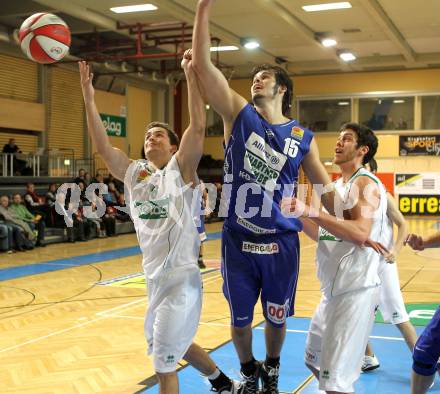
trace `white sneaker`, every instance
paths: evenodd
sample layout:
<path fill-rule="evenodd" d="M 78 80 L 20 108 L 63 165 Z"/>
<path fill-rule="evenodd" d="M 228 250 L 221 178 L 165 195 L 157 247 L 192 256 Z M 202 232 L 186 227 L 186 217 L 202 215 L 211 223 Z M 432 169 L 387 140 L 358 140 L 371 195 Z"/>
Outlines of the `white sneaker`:
<path fill-rule="evenodd" d="M 218 391 L 213 388 L 210 391 L 217 392 L 220 394 L 239 394 L 243 392 L 243 386 L 242 382 L 232 380 L 232 384 L 231 388 L 224 388 L 219 390 L 221 391 Z"/>
<path fill-rule="evenodd" d="M 375 355 L 371 356 L 369 356 L 365 355 L 363 361 L 361 369 L 362 372 L 366 372 L 371 371 L 378 368 L 380 365 L 379 361 Z"/>

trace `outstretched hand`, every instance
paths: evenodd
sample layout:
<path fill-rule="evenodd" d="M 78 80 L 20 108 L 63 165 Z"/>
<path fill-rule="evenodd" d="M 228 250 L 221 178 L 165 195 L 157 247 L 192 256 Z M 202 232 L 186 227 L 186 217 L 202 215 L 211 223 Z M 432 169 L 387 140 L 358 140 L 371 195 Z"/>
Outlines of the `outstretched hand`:
<path fill-rule="evenodd" d="M 404 242 L 404 245 L 408 245 L 407 244 L 414 250 L 421 251 L 425 249 L 425 247 L 423 239 L 421 236 L 414 234 L 409 234 Z"/>
<path fill-rule="evenodd" d="M 81 86 L 84 99 L 86 102 L 94 99 L 94 90 L 92 82 L 93 80 L 93 73 L 90 72 L 90 67 L 88 63 L 84 61 L 79 61 L 78 63 L 79 67 L 80 75 Z"/>

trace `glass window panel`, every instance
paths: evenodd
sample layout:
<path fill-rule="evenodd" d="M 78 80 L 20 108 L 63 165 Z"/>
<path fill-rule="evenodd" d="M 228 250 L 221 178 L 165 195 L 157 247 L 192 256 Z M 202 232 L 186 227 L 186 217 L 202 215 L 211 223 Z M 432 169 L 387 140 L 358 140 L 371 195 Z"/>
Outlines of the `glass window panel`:
<path fill-rule="evenodd" d="M 363 98 L 359 99 L 359 117 L 360 123 L 365 124 L 373 130 L 399 130 L 414 129 L 414 97 L 374 97 L 370 98 Z"/>
<path fill-rule="evenodd" d="M 422 129 L 440 129 L 440 96 L 423 96 L 421 102 L 422 100 Z"/>
<path fill-rule="evenodd" d="M 324 131 L 338 131 L 342 124 L 349 122 L 351 119 L 351 102 L 349 98 L 345 99 L 317 100 L 299 100 L 299 120 L 301 125 L 310 129 L 315 132 Z"/>
<path fill-rule="evenodd" d="M 206 109 L 206 136 L 223 136 L 223 122 L 221 116 L 214 111 L 211 106 L 207 106 Z"/>

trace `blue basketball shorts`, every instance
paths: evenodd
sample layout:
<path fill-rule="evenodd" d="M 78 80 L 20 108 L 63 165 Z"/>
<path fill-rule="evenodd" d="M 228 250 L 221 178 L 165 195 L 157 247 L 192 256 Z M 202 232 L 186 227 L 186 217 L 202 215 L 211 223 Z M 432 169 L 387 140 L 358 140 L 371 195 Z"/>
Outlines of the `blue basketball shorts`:
<path fill-rule="evenodd" d="M 433 317 L 420 336 L 417 341 L 413 351 L 413 370 L 420 375 L 427 376 L 433 375 L 440 367 L 439 360 L 440 362 L 440 307 L 439 307 Z"/>
<path fill-rule="evenodd" d="M 223 287 L 224 294 L 229 303 L 231 315 L 231 324 L 236 327 L 244 327 L 253 321 L 254 308 L 260 295 L 265 319 L 275 327 L 281 327 L 285 324 L 286 318 L 294 314 L 294 303 L 299 270 L 299 238 L 296 232 L 277 234 L 254 235 L 244 234 L 224 228 L 222 235 L 222 253 L 221 270 L 224 282 Z"/>

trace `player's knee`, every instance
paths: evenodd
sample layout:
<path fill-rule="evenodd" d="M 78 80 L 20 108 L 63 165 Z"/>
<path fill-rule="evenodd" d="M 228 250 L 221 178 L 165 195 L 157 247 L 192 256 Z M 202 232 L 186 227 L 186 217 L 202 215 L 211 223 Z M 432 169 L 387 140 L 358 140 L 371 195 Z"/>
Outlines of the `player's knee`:
<path fill-rule="evenodd" d="M 160 372 L 156 371 L 156 374 L 160 382 L 166 382 L 175 378 L 177 372 L 176 371 L 164 372 Z"/>
<path fill-rule="evenodd" d="M 413 363 L 412 367 L 414 372 L 420 375 L 425 376 L 430 376 L 434 375 L 437 369 L 437 364 L 436 362 L 432 363 L 427 363 L 423 362 L 413 359 Z"/>

